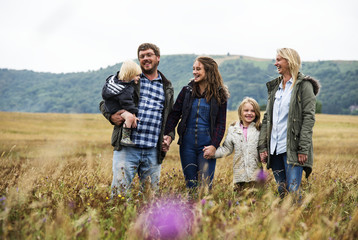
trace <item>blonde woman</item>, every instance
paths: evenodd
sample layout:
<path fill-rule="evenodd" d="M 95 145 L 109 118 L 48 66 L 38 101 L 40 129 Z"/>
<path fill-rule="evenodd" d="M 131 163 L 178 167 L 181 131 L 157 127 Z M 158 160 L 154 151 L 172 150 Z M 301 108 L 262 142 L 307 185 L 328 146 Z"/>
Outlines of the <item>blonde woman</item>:
<path fill-rule="evenodd" d="M 294 49 L 288 48 L 282 48 L 277 50 L 276 60 L 275 64 L 278 72 L 281 76 L 267 83 L 268 95 L 268 100 L 265 114 L 262 123 L 259 140 L 259 148 L 261 162 L 267 163 L 267 168 L 271 168 L 278 186 L 278 190 L 280 197 L 284 197 L 286 192 L 294 192 L 300 197 L 299 189 L 301 182 L 303 170 L 309 177 L 312 170 L 313 160 L 313 155 L 312 134 L 315 121 L 315 114 L 316 96 L 319 92 L 320 86 L 318 81 L 299 72 L 301 64 L 300 56 Z"/>

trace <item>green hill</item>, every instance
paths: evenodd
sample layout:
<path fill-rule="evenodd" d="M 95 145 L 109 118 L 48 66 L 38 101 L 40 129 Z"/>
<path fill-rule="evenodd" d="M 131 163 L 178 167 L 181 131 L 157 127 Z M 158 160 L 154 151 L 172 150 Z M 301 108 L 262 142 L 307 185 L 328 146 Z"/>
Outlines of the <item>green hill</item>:
<path fill-rule="evenodd" d="M 37 112 L 83 113 L 98 113 L 98 104 L 101 99 L 101 90 L 107 76 L 116 73 L 120 67 L 121 63 L 96 71 L 60 74 L 45 73 L 23 70 L 0 69 L 0 111 Z M 351 112 L 349 108 L 358 104 L 358 61 L 320 61 L 316 62 L 303 62 L 302 67 L 302 72 L 321 81 L 322 88 L 318 99 L 322 106 L 322 112 L 334 114 L 357 114 L 357 111 Z M 228 103 L 229 110 L 235 110 L 243 97 L 248 96 L 255 98 L 261 106 L 266 104 L 267 93 L 265 83 L 278 76 L 273 59 L 261 59 L 243 56 L 235 56 L 216 55 L 212 56 L 219 64 L 221 74 L 231 93 L 231 97 Z M 158 69 L 163 72 L 167 78 L 171 80 L 175 89 L 175 96 L 179 93 L 180 89 L 186 84 L 192 76 L 192 64 L 197 55 L 163 55 Z"/>

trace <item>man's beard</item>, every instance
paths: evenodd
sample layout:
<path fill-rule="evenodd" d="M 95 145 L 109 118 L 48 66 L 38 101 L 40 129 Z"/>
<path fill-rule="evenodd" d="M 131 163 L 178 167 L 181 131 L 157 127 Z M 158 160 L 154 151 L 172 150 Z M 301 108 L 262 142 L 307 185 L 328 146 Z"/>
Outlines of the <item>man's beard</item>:
<path fill-rule="evenodd" d="M 147 70 L 141 67 L 142 71 L 144 74 L 148 74 L 148 75 L 152 74 L 157 71 L 157 68 L 159 64 L 159 62 L 155 63 L 157 64 L 153 64 L 153 67 L 151 69 L 147 69 Z"/>

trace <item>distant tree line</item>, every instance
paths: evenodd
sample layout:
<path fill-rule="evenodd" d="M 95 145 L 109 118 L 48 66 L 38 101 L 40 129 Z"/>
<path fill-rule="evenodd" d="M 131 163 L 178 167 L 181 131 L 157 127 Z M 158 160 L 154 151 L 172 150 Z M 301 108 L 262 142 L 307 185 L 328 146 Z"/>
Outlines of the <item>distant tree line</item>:
<path fill-rule="evenodd" d="M 94 71 L 60 74 L 45 73 L 23 70 L 0 69 L 0 111 L 39 112 L 80 113 L 99 113 L 98 104 L 101 99 L 101 90 L 106 78 L 120 69 L 121 63 Z M 336 114 L 358 114 L 357 108 L 351 108 L 358 104 L 358 61 L 320 61 L 316 62 L 303 62 L 302 72 L 319 80 L 322 86 L 318 99 L 316 108 L 317 112 Z M 231 95 L 228 104 L 228 110 L 236 110 L 243 97 L 248 96 L 255 98 L 263 109 L 267 99 L 266 83 L 278 76 L 273 60 L 255 60 L 242 57 L 238 58 L 224 61 L 220 64 L 219 68 L 225 83 L 229 88 Z M 172 55 L 162 56 L 159 68 L 173 84 L 176 97 L 182 87 L 187 84 L 192 77 L 192 65 L 197 55 Z M 212 57 L 223 60 L 226 55 Z"/>

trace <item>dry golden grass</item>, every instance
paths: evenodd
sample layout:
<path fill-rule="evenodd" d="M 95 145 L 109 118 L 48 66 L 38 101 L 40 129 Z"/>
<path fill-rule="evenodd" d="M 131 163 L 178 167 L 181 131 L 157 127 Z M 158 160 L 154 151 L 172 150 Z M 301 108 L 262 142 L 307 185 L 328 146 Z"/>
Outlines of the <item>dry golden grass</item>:
<path fill-rule="evenodd" d="M 182 174 L 177 143 L 173 143 L 163 164 L 160 191 L 155 197 L 150 192 L 139 195 L 138 179 L 135 180 L 133 195 L 109 200 L 112 175 L 112 148 L 110 144 L 111 126 L 100 114 L 46 114 L 8 113 L 0 112 L 0 180 L 0 237 L 4 239 L 43 238 L 102 238 L 113 239 L 145 236 L 135 231 L 137 217 L 149 203 L 165 196 L 175 196 L 185 202 L 189 202 Z M 201 192 L 191 200 L 192 211 L 195 217 L 190 234 L 184 237 L 192 239 L 358 239 L 358 192 L 357 188 L 358 140 L 358 116 L 318 115 L 314 131 L 314 148 L 315 158 L 313 172 L 309 180 L 303 179 L 303 205 L 292 204 L 290 195 L 282 201 L 276 195 L 276 186 L 269 170 L 269 181 L 260 189 L 248 189 L 240 193 L 232 192 L 232 157 L 218 159 L 213 188 L 210 193 Z M 228 125 L 237 119 L 237 112 L 228 112 Z"/>

